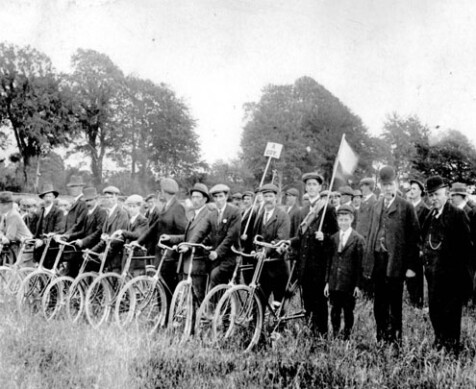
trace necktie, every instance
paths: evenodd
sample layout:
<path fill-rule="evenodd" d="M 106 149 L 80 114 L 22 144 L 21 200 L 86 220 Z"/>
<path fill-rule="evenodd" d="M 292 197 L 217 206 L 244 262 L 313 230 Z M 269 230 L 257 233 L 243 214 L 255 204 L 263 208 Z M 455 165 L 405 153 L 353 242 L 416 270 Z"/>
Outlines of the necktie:
<path fill-rule="evenodd" d="M 268 222 L 270 218 L 271 214 L 271 212 L 266 212 L 264 216 L 264 224 L 266 225 Z"/>
<path fill-rule="evenodd" d="M 342 252 L 342 251 L 344 247 L 344 233 L 342 232 L 340 233 L 339 244 L 338 251 L 339 253 Z"/>
<path fill-rule="evenodd" d="M 384 201 L 384 206 L 386 210 L 389 206 L 390 202 L 390 200 L 386 198 L 385 198 Z"/>

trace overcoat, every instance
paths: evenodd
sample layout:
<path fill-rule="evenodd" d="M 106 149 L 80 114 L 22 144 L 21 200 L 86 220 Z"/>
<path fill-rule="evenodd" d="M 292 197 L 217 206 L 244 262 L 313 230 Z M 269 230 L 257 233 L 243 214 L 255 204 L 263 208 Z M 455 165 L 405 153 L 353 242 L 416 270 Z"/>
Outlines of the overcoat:
<path fill-rule="evenodd" d="M 86 216 L 82 231 L 73 232 L 68 239 L 71 241 L 79 239 L 82 239 L 82 249 L 90 248 L 96 245 L 100 240 L 101 235 L 103 230 L 103 226 L 105 221 L 107 217 L 107 211 L 103 208 L 98 205 L 91 214 L 86 214 Z"/>
<path fill-rule="evenodd" d="M 51 232 L 58 233 L 62 233 L 64 229 L 64 215 L 62 210 L 55 205 L 53 205 L 48 215 L 44 216 L 45 210 L 44 206 L 41 208 L 38 219 L 36 229 L 34 236 L 36 238 L 42 238 L 44 234 L 51 233 Z"/>
<path fill-rule="evenodd" d="M 85 202 L 81 197 L 73 203 L 65 219 L 65 234 L 69 235 L 74 232 L 83 231 L 84 225 L 88 210 Z"/>

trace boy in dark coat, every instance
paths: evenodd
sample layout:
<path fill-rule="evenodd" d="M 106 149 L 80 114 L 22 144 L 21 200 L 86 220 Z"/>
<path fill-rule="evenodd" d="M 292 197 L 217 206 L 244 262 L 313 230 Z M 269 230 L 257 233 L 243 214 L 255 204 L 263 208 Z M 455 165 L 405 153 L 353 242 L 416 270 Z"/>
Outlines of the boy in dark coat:
<path fill-rule="evenodd" d="M 324 295 L 329 298 L 331 309 L 331 321 L 335 337 L 339 334 L 341 325 L 341 315 L 343 310 L 344 316 L 344 328 L 343 335 L 346 340 L 349 338 L 354 322 L 354 317 L 353 312 L 355 305 L 355 301 L 360 293 L 360 286 L 362 275 L 362 261 L 364 250 L 365 242 L 364 238 L 351 228 L 354 218 L 354 210 L 349 205 L 342 205 L 337 212 L 337 221 L 340 231 L 332 236 L 330 245 L 326 284 L 324 291 Z"/>

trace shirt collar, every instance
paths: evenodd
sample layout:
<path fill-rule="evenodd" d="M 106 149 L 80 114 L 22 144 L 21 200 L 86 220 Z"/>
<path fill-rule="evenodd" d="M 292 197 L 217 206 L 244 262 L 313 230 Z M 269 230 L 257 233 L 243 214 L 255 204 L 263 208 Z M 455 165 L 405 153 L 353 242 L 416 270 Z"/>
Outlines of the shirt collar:
<path fill-rule="evenodd" d="M 136 216 L 131 217 L 130 222 L 130 224 L 133 224 L 139 215 L 139 214 L 134 215 Z"/>
<path fill-rule="evenodd" d="M 373 193 L 371 193 L 363 197 L 364 201 L 367 201 L 372 197 Z"/>
<path fill-rule="evenodd" d="M 417 202 L 412 202 L 413 206 L 416 207 L 422 202 L 422 201 L 421 197 Z"/>
<path fill-rule="evenodd" d="M 52 203 L 49 205 L 51 206 L 45 207 L 45 215 L 47 215 L 51 210 L 54 204 Z"/>
<path fill-rule="evenodd" d="M 88 215 L 91 215 L 95 210 L 98 205 L 97 206 L 97 202 L 96 204 L 92 209 L 88 210 Z"/>
<path fill-rule="evenodd" d="M 346 242 L 347 243 L 348 240 L 352 231 L 352 226 L 345 231 L 345 232 L 341 230 L 340 232 L 342 241 L 342 243 L 344 246 Z"/>
<path fill-rule="evenodd" d="M 114 207 L 110 209 L 109 212 L 109 216 L 111 216 L 116 209 L 118 205 L 117 204 L 113 206 Z"/>
<path fill-rule="evenodd" d="M 78 201 L 83 195 L 82 193 L 80 194 L 76 197 L 75 196 L 74 203 Z"/>
<path fill-rule="evenodd" d="M 205 208 L 206 204 L 204 205 L 200 208 L 194 211 L 194 215 L 195 217 L 198 216 L 199 213 Z"/>
<path fill-rule="evenodd" d="M 467 203 L 467 201 L 464 201 L 462 202 L 457 206 L 458 208 L 463 210 Z"/>

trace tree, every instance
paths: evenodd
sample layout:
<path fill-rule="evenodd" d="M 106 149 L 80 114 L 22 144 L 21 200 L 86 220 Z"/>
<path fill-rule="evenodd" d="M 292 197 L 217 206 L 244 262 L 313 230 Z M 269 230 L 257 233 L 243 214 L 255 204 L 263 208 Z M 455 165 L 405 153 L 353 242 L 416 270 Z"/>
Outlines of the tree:
<path fill-rule="evenodd" d="M 461 182 L 473 185 L 476 180 L 476 150 L 474 146 L 465 135 L 456 130 L 447 130 L 439 141 L 432 145 L 428 142 L 419 144 L 417 148 L 418 152 L 414 160 L 414 166 L 424 178 L 434 175 L 439 175 L 445 178 L 451 182 Z"/>
<path fill-rule="evenodd" d="M 122 71 L 105 55 L 92 50 L 78 49 L 72 58 L 73 71 L 71 75 L 64 75 L 63 89 L 68 92 L 83 136 L 76 143 L 76 151 L 82 151 L 91 158 L 91 167 L 95 185 L 100 185 L 102 181 L 103 167 L 103 161 L 108 151 L 120 144 L 121 135 L 116 112 L 121 105 L 121 90 L 124 86 L 124 77 Z"/>
<path fill-rule="evenodd" d="M 395 112 L 387 116 L 381 137 L 383 141 L 381 145 L 384 155 L 381 156 L 387 164 L 391 164 L 395 168 L 397 175 L 406 174 L 415 175 L 414 162 L 421 146 L 428 144 L 428 137 L 429 131 L 428 127 L 422 124 L 416 116 L 401 117 Z"/>
<path fill-rule="evenodd" d="M 371 140 L 360 118 L 355 115 L 325 88 L 309 77 L 302 77 L 292 85 L 270 85 L 264 88 L 259 102 L 245 104 L 245 125 L 241 143 L 244 160 L 255 176 L 256 180 L 260 179 L 266 161 L 263 155 L 267 142 L 283 143 L 284 147 L 280 160 L 273 160 L 271 168 L 280 171 L 284 185 L 296 184 L 296 178 L 306 171 L 318 170 L 330 179 L 341 138 L 344 132 L 349 143 L 359 155 L 359 172 L 370 171 L 372 159 L 368 152 L 370 148 Z"/>
<path fill-rule="evenodd" d="M 69 143 L 74 135 L 75 125 L 70 109 L 59 88 L 59 80 L 53 69 L 50 59 L 45 55 L 30 47 L 19 47 L 0 43 L 0 125 L 8 125 L 13 131 L 17 147 L 23 163 L 23 170 L 25 185 L 28 186 L 28 168 L 31 159 L 39 155 L 43 145 L 54 146 Z"/>

